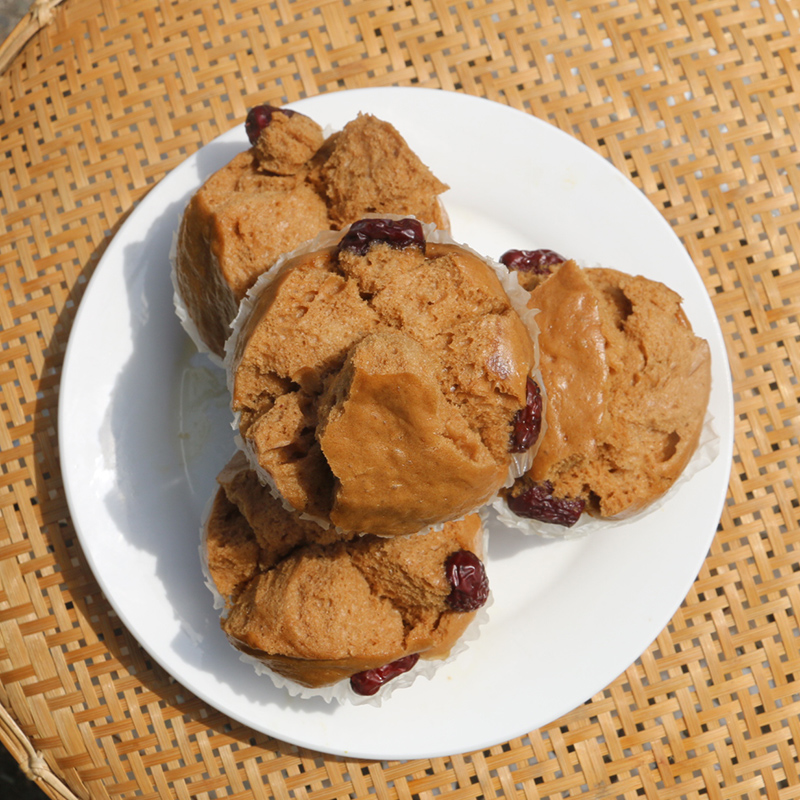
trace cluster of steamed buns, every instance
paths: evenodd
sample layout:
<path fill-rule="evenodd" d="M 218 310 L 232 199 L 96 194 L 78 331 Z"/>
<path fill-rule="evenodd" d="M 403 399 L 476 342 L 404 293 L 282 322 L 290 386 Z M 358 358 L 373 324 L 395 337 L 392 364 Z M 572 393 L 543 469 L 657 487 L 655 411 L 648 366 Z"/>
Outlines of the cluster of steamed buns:
<path fill-rule="evenodd" d="M 586 270 L 550 251 L 509 251 L 496 263 L 451 240 L 440 196 L 447 189 L 416 156 L 393 126 L 365 113 L 328 138 L 312 119 L 286 109 L 258 105 L 245 123 L 251 146 L 205 182 L 188 204 L 178 234 L 173 274 L 178 314 L 199 346 L 224 363 L 237 430 L 237 452 L 222 472 L 204 529 L 204 556 L 209 581 L 223 610 L 221 626 L 233 645 L 301 693 L 336 686 L 339 699 L 369 696 L 422 662 L 441 662 L 476 624 L 489 597 L 481 513 L 499 502 L 512 511 L 525 532 L 539 521 L 571 526 L 585 513 L 614 518 L 641 510 L 671 487 L 697 446 L 710 386 L 708 345 L 693 334 L 676 294 L 661 284 L 606 269 Z"/>

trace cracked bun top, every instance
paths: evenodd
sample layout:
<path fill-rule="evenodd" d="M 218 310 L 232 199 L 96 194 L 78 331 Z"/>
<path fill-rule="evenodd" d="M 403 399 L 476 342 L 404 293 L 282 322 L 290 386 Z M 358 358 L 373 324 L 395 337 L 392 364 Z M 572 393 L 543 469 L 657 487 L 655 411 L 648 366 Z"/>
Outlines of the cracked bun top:
<path fill-rule="evenodd" d="M 337 243 L 292 257 L 257 285 L 242 308 L 226 361 L 239 431 L 254 467 L 292 508 L 343 530 L 390 536 L 416 532 L 467 515 L 493 498 L 508 478 L 512 463 L 510 448 L 514 419 L 526 405 L 528 378 L 535 369 L 536 351 L 531 330 L 516 312 L 495 269 L 469 249 L 456 244 L 427 241 L 417 220 L 369 220 L 354 224 Z M 391 233 L 373 230 L 390 221 Z M 413 236 L 396 232 L 416 225 Z"/>
<path fill-rule="evenodd" d="M 707 341 L 695 335 L 681 305 L 681 297 L 663 283 L 605 268 L 581 268 L 573 261 L 566 261 L 542 279 L 530 296 L 539 313 L 542 380 L 548 397 L 547 428 L 529 473 L 510 491 L 510 504 L 523 512 L 531 484 L 551 484 L 553 498 L 580 500 L 594 516 L 623 518 L 640 511 L 664 494 L 682 473 L 698 445 L 708 402 L 711 382 L 710 353 Z"/>
<path fill-rule="evenodd" d="M 448 222 L 438 197 L 449 188 L 433 175 L 391 124 L 364 113 L 325 139 L 321 126 L 301 113 L 264 105 L 251 109 L 246 126 L 252 145 L 209 178 L 192 197 L 183 215 L 177 238 L 173 272 L 179 316 L 186 312 L 186 327 L 198 345 L 221 357 L 240 301 L 256 280 L 283 254 L 325 230 L 337 230 L 368 213 L 388 213 L 414 216 L 443 228 Z"/>
<path fill-rule="evenodd" d="M 485 601 L 489 583 L 468 609 L 453 599 L 453 560 L 468 557 L 478 564 L 483 555 L 483 531 L 477 514 L 422 536 L 384 538 L 368 535 L 349 539 L 324 530 L 287 509 L 262 486 L 239 452 L 219 475 L 219 487 L 205 526 L 204 555 L 208 574 L 225 607 L 221 627 L 237 649 L 260 660 L 277 673 L 307 687 L 323 686 L 414 654 L 426 659 L 444 659 Z"/>

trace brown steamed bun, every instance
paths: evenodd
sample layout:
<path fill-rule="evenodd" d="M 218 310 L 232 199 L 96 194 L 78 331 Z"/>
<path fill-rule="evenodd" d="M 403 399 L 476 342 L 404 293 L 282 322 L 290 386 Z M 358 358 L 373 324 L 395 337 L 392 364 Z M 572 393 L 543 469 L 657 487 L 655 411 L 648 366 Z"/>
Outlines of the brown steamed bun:
<path fill-rule="evenodd" d="M 261 485 L 239 452 L 220 475 L 218 490 L 205 526 L 205 556 L 208 574 L 226 606 L 221 626 L 234 647 L 259 660 L 276 673 L 306 687 L 326 686 L 373 669 L 420 658 L 435 660 L 446 658 L 488 596 L 488 586 L 482 566 L 483 534 L 477 514 L 428 534 L 387 539 L 369 535 L 349 539 L 325 530 L 289 511 Z M 447 564 L 466 557 L 479 566 L 483 582 L 468 598 L 455 598 Z"/>
<path fill-rule="evenodd" d="M 647 507 L 671 487 L 684 470 L 698 445 L 708 403 L 711 383 L 710 352 L 707 342 L 694 334 L 682 307 L 680 296 L 660 282 L 604 268 L 581 268 L 572 260 L 531 275 L 531 304 L 538 309 L 540 367 L 547 398 L 547 428 L 529 472 L 510 489 L 506 497 L 512 512 L 537 519 L 572 524 L 583 507 L 589 514 L 606 518 L 625 518 Z M 569 521 L 556 518 L 560 501 Z"/>
<path fill-rule="evenodd" d="M 484 260 L 462 246 L 423 240 L 422 227 L 414 220 L 364 220 L 364 224 L 417 225 L 420 239 L 403 246 L 379 239 L 359 243 L 360 252 L 346 244 L 362 223 L 355 224 L 341 243 L 292 258 L 256 288 L 244 306 L 230 345 L 227 366 L 239 431 L 253 464 L 293 508 L 347 531 L 399 536 L 465 516 L 493 498 L 508 478 L 511 463 L 510 440 L 515 417 L 526 407 L 528 377 L 534 368 L 535 351 L 530 332 L 513 307 L 496 273 Z"/>
<path fill-rule="evenodd" d="M 288 109 L 258 106 L 248 115 L 247 130 L 253 145 L 211 176 L 192 197 L 183 214 L 176 241 L 173 275 L 180 315 L 184 310 L 201 343 L 220 358 L 241 298 L 258 278 L 282 255 L 325 230 L 336 230 L 370 212 L 411 214 L 445 228 L 447 221 L 439 197 L 448 187 L 432 174 L 391 124 L 364 113 L 326 140 L 321 127 L 309 117 Z"/>

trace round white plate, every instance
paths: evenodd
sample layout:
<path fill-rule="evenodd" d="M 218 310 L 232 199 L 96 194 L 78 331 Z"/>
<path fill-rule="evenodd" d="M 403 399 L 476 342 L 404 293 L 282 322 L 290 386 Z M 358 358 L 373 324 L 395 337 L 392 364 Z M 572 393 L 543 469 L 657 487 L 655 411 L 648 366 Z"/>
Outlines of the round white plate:
<path fill-rule="evenodd" d="M 508 248 L 548 247 L 578 259 L 662 280 L 685 297 L 685 309 L 697 332 L 711 343 L 713 384 L 710 406 L 721 441 L 719 456 L 642 523 L 614 526 L 578 540 L 541 540 L 497 526 L 490 531 L 488 567 L 495 602 L 478 641 L 453 663 L 393 695 L 379 708 L 293 699 L 241 661 L 222 635 L 198 557 L 199 521 L 219 471 L 234 449 L 223 374 L 193 349 L 173 313 L 169 249 L 184 206 L 201 181 L 247 146 L 243 125 L 217 138 L 164 178 L 133 211 L 109 245 L 88 286 L 73 327 L 63 370 L 59 416 L 61 459 L 69 506 L 87 558 L 113 608 L 146 650 L 184 686 L 227 715 L 279 739 L 332 754 L 388 760 L 457 754 L 499 743 L 551 722 L 609 684 L 647 648 L 677 609 L 699 571 L 721 516 L 732 453 L 733 405 L 726 354 L 714 310 L 692 262 L 667 223 L 631 183 L 597 154 L 556 128 L 518 110 L 466 95 L 416 88 L 380 88 L 337 92 L 297 102 L 292 106 L 336 130 L 363 110 L 393 123 L 450 190 L 444 197 L 456 239 L 496 258 Z"/>

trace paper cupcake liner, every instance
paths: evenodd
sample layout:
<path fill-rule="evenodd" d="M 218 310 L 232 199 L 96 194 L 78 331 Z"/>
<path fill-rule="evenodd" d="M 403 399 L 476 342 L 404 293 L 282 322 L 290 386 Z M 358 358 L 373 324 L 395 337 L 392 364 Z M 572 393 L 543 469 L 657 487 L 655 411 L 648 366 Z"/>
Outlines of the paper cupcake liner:
<path fill-rule="evenodd" d="M 617 519 L 605 519 L 594 517 L 584 513 L 574 525 L 570 527 L 520 517 L 510 511 L 505 500 L 499 496 L 490 504 L 492 511 L 492 518 L 507 527 L 528 535 L 535 535 L 546 538 L 570 539 L 583 537 L 595 531 L 639 522 L 663 506 L 683 485 L 716 460 L 720 451 L 720 439 L 715 426 L 713 416 L 707 412 L 697 448 L 685 469 L 668 491 L 640 511 L 628 517 Z"/>
<path fill-rule="evenodd" d="M 374 695 L 366 696 L 357 694 L 351 687 L 349 679 L 344 679 L 334 684 L 320 687 L 307 687 L 277 673 L 256 657 L 237 651 L 239 660 L 251 666 L 258 675 L 269 678 L 276 687 L 302 699 L 320 698 L 329 703 L 336 701 L 341 704 L 381 706 L 396 690 L 409 687 L 419 678 L 431 679 L 441 667 L 451 663 L 479 638 L 481 628 L 490 620 L 489 609 L 495 600 L 490 590 L 486 603 L 476 611 L 472 620 L 444 659 L 426 659 L 423 653 L 414 668 L 385 683 Z M 200 529 L 199 555 L 204 581 L 212 596 L 214 609 L 220 611 L 220 619 L 224 619 L 227 614 L 226 602 L 216 586 L 209 570 L 206 542 L 208 522 L 216 496 L 215 491 L 208 500 L 203 513 Z M 483 529 L 483 551 L 481 558 L 485 563 L 488 544 L 488 535 L 485 514 L 481 514 Z"/>
<path fill-rule="evenodd" d="M 169 253 L 170 265 L 170 276 L 173 289 L 173 305 L 175 313 L 181 326 L 197 348 L 198 352 L 208 356 L 213 365 L 219 368 L 223 368 L 223 360 L 219 355 L 209 349 L 203 340 L 197 327 L 190 315 L 187 306 L 179 289 L 177 274 L 177 250 L 178 232 L 174 230 Z"/>
<path fill-rule="evenodd" d="M 425 242 L 457 245 L 481 260 L 494 271 L 507 295 L 512 306 L 529 332 L 534 349 L 534 366 L 530 374 L 540 387 L 543 401 L 542 428 L 537 442 L 527 452 L 511 455 L 508 474 L 504 486 L 509 486 L 529 469 L 546 430 L 546 395 L 539 366 L 538 326 L 534 318 L 539 311 L 527 307 L 531 295 L 519 283 L 517 273 L 507 268 L 495 260 L 454 239 L 450 233 L 440 229 L 431 223 L 422 223 Z M 294 259 L 336 245 L 348 231 L 350 225 L 338 231 L 324 231 L 293 250 L 282 255 L 271 268 L 261 275 L 240 303 L 237 315 L 231 324 L 231 334 L 226 342 L 223 366 L 226 372 L 228 389 L 232 397 L 236 373 L 247 339 L 247 325 L 260 296 Z M 288 510 L 296 510 L 282 496 L 270 474 L 260 465 L 254 446 L 238 434 L 241 412 L 233 411 L 232 427 L 234 428 L 237 447 L 243 451 L 259 479 Z M 405 219 L 410 215 L 370 214 L 364 218 Z M 309 519 L 326 528 L 331 524 L 327 520 L 305 514 L 304 518 Z M 421 533 L 441 528 L 442 523 L 424 528 Z"/>

